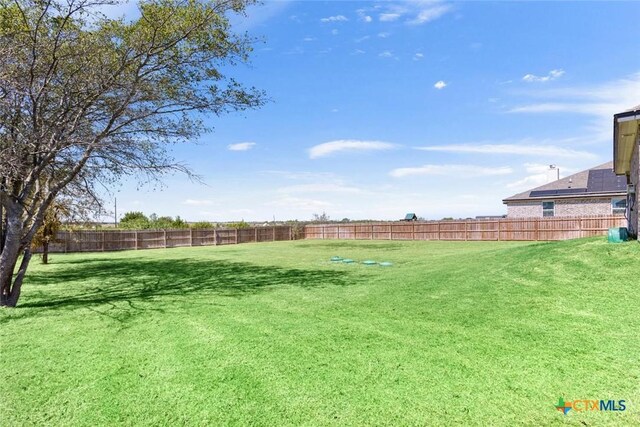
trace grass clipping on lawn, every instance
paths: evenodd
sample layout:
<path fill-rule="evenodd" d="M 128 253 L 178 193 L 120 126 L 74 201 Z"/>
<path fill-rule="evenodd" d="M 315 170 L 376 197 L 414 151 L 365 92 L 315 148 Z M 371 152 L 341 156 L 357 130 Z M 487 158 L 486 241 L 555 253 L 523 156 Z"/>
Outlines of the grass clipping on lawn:
<path fill-rule="evenodd" d="M 640 246 L 634 243 L 610 245 L 601 238 L 552 243 L 480 242 L 387 242 L 305 241 L 92 254 L 53 254 L 49 267 L 34 262 L 25 284 L 21 308 L 1 311 L 0 409 L 2 425 L 217 425 L 221 424 L 256 425 L 537 425 L 562 424 L 629 425 L 638 423 L 640 335 L 638 270 Z M 553 407 L 561 396 L 566 401 L 577 399 L 626 399 L 625 413 L 571 411 L 565 416 Z M 337 253 L 357 259 L 383 259 L 394 263 L 394 268 L 347 268 L 327 261 Z"/>

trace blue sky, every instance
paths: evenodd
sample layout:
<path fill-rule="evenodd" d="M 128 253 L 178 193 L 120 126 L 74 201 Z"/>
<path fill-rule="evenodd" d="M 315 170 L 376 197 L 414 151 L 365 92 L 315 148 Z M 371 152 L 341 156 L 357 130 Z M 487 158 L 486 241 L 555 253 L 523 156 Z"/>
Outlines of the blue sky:
<path fill-rule="evenodd" d="M 210 119 L 215 131 L 191 145 L 174 147 L 173 155 L 200 173 L 206 185 L 194 183 L 181 176 L 167 178 L 161 191 L 126 182 L 107 198 L 117 197 L 119 213 L 131 210 L 209 221 L 310 219 L 314 213 L 326 212 L 332 219 L 396 219 L 411 211 L 429 219 L 506 213 L 502 198 L 545 183 L 548 164 L 558 164 L 562 176 L 612 160 L 612 114 L 640 104 L 640 2 L 595 2 L 271 1 L 251 9 L 248 18 L 233 18 L 236 28 L 264 40 L 256 44 L 251 63 L 227 70 L 238 80 L 265 90 L 272 101 L 259 110 Z"/>

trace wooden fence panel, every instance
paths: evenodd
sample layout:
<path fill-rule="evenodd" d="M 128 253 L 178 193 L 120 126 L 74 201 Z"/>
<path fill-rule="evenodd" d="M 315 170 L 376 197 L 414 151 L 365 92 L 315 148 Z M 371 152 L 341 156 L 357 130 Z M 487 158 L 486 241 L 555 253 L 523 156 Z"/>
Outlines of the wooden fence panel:
<path fill-rule="evenodd" d="M 462 221 L 444 221 L 440 223 L 439 240 L 467 240 L 466 235 L 466 222 Z"/>
<path fill-rule="evenodd" d="M 413 240 L 413 224 L 403 223 L 405 224 L 391 224 L 392 229 L 391 238 L 393 240 Z"/>
<path fill-rule="evenodd" d="M 124 231 L 120 232 L 104 231 L 104 251 L 110 251 L 128 249 L 136 249 L 137 236 L 137 232 L 133 231 Z"/>
<path fill-rule="evenodd" d="M 306 226 L 304 232 L 305 238 L 312 239 L 322 239 L 323 237 L 323 232 L 324 228 L 325 227 L 321 226 L 311 225 L 313 226 Z"/>
<path fill-rule="evenodd" d="M 95 252 L 137 249 L 147 249 L 230 244 L 253 242 L 280 241 L 291 240 L 293 236 L 292 228 L 288 226 L 277 226 L 275 227 L 259 227 L 244 229 L 188 229 L 166 230 L 96 230 L 60 231 L 49 247 L 49 252 L 53 253 L 70 252 Z M 36 248 L 35 253 L 42 250 Z"/>
<path fill-rule="evenodd" d="M 338 225 L 337 227 L 338 239 L 355 239 L 355 225 Z"/>
<path fill-rule="evenodd" d="M 431 222 L 433 223 L 415 223 L 414 228 L 414 240 L 439 240 L 439 223 Z"/>
<path fill-rule="evenodd" d="M 167 240 L 166 243 L 166 247 L 170 248 L 173 247 L 187 247 L 192 245 L 191 238 L 191 230 L 187 229 L 181 229 L 179 230 L 166 230 L 166 236 Z"/>
<path fill-rule="evenodd" d="M 360 225 L 356 224 L 354 227 L 354 238 L 358 240 L 368 240 L 372 239 L 373 231 L 373 226 L 369 224 L 364 224 Z"/>
<path fill-rule="evenodd" d="M 165 232 L 161 230 L 144 230 L 137 232 L 137 249 L 153 249 L 162 248 L 166 247 Z"/>
<path fill-rule="evenodd" d="M 626 226 L 626 219 L 622 216 L 605 216 L 599 217 L 508 218 L 493 220 L 467 220 L 412 222 L 398 222 L 358 224 L 334 224 L 305 226 L 305 239 L 362 239 L 385 240 L 416 240 L 501 241 L 543 241 L 562 240 L 601 235 L 606 234 L 609 228 Z"/>
<path fill-rule="evenodd" d="M 376 224 L 372 226 L 373 238 L 375 240 L 391 240 L 393 232 L 392 231 L 392 224 L 390 223 L 388 224 Z"/>
<path fill-rule="evenodd" d="M 529 219 L 520 219 L 509 221 L 499 221 L 500 233 L 500 240 L 511 241 L 517 241 L 528 240 L 530 241 L 537 240 L 537 225 L 539 220 L 535 218 Z"/>
<path fill-rule="evenodd" d="M 497 221 L 469 221 L 467 224 L 467 240 L 474 240 L 483 241 L 494 240 L 498 240 L 498 230 L 499 222 Z"/>
<path fill-rule="evenodd" d="M 193 236 L 192 241 L 192 246 L 202 246 L 215 245 L 215 229 L 192 229 Z"/>
<path fill-rule="evenodd" d="M 274 237 L 274 241 L 284 241 L 291 240 L 293 236 L 292 233 L 292 228 L 288 226 L 276 226 L 275 229 Z"/>

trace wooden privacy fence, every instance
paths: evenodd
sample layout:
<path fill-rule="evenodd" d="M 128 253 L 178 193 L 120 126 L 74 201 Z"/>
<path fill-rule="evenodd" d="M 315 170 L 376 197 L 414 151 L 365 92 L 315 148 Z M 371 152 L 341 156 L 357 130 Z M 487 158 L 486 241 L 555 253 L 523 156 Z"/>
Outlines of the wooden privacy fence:
<path fill-rule="evenodd" d="M 186 229 L 164 230 L 135 230 L 59 231 L 54 242 L 50 244 L 49 252 L 92 252 L 179 247 L 238 244 L 242 243 L 292 240 L 292 230 L 290 226 L 273 226 L 238 229 Z"/>
<path fill-rule="evenodd" d="M 539 240 L 544 241 L 572 239 L 606 234 L 610 227 L 626 227 L 626 219 L 622 216 L 600 216 L 596 217 L 512 218 L 490 220 L 463 220 L 416 222 L 401 222 L 346 224 L 306 225 L 304 232 L 306 239 L 343 239 L 366 240 L 446 240 L 469 241 L 500 241 Z"/>

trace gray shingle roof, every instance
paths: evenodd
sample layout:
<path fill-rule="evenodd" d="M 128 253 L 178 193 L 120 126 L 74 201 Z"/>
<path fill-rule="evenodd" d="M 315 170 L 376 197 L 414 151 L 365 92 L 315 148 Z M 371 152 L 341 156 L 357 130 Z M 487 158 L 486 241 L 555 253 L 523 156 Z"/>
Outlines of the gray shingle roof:
<path fill-rule="evenodd" d="M 626 189 L 623 189 L 626 178 L 622 177 L 616 177 L 613 171 L 613 162 L 611 161 L 592 168 L 591 168 L 552 182 L 503 199 L 503 202 L 529 200 L 538 200 L 548 198 L 565 198 L 592 197 L 595 195 L 622 195 L 626 193 Z"/>

